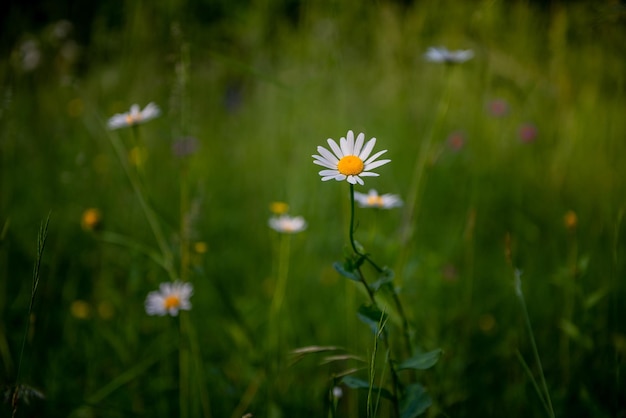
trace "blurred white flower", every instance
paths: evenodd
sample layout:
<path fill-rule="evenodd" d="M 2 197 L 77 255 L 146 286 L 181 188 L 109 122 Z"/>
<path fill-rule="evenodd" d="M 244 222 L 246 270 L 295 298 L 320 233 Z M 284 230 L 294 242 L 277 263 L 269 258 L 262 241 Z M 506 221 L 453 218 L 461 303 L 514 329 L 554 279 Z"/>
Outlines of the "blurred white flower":
<path fill-rule="evenodd" d="M 278 232 L 283 233 L 287 233 L 292 234 L 300 232 L 306 229 L 307 224 L 303 217 L 299 216 L 294 217 L 284 214 L 283 215 L 271 217 L 268 223 L 270 227 Z"/>
<path fill-rule="evenodd" d="M 387 194 L 379 195 L 377 191 L 372 188 L 367 194 L 356 192 L 354 193 L 354 197 L 360 207 L 369 208 L 389 209 L 402 206 L 402 200 L 396 195 L 391 194 Z"/>
<path fill-rule="evenodd" d="M 35 40 L 30 39 L 25 41 L 20 44 L 18 52 L 18 59 L 20 67 L 23 71 L 28 72 L 35 70 L 41 62 L 42 54 L 39 45 L 39 43 Z"/>
<path fill-rule="evenodd" d="M 462 63 L 467 61 L 473 58 L 474 54 L 472 50 L 464 50 L 450 51 L 444 47 L 430 47 L 424 55 L 427 60 L 431 62 L 454 64 L 458 63 Z"/>
<path fill-rule="evenodd" d="M 158 106 L 151 102 L 141 111 L 139 105 L 135 104 L 132 105 L 129 112 L 113 115 L 108 121 L 108 129 L 113 130 L 142 123 L 158 117 L 160 114 L 160 110 Z"/>
<path fill-rule="evenodd" d="M 190 310 L 192 306 L 189 300 L 193 293 L 193 285 L 188 282 L 173 281 L 175 282 L 161 283 L 158 291 L 149 292 L 145 301 L 145 309 L 148 315 L 154 315 L 163 316 L 167 314 L 173 316 L 177 316 L 180 310 Z"/>
<path fill-rule="evenodd" d="M 381 151 L 368 158 L 374 147 L 376 142 L 376 138 L 371 138 L 363 147 L 365 135 L 361 132 L 355 140 L 353 131 L 349 130 L 346 137 L 341 137 L 339 146 L 334 140 L 329 138 L 327 141 L 333 152 L 332 153 L 322 146 L 318 146 L 317 150 L 320 155 L 312 155 L 315 164 L 328 168 L 329 169 L 318 172 L 323 181 L 334 179 L 338 181 L 346 180 L 352 184 L 365 184 L 361 177 L 380 175 L 369 171 L 392 161 L 388 159 L 384 160 L 375 161 L 378 157 L 388 151 L 386 150 Z"/>

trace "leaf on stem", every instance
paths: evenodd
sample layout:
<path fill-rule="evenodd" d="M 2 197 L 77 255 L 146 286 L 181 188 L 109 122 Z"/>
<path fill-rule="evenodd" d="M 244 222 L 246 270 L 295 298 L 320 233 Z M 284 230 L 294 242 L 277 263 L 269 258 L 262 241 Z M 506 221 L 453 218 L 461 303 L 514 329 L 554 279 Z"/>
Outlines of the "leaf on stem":
<path fill-rule="evenodd" d="M 402 362 L 396 366 L 396 370 L 404 370 L 408 369 L 419 370 L 425 370 L 430 368 L 438 362 L 439 358 L 442 353 L 442 349 L 436 349 L 431 351 L 423 353 L 419 353 L 408 359 Z"/>
<path fill-rule="evenodd" d="M 413 383 L 406 387 L 403 395 L 400 400 L 400 418 L 413 418 L 418 416 L 425 412 L 432 404 L 432 400 L 422 385 L 418 383 Z"/>
<path fill-rule="evenodd" d="M 357 282 L 361 282 L 360 277 L 356 269 L 358 268 L 354 266 L 351 260 L 347 259 L 344 263 L 338 262 L 334 262 L 333 266 L 338 273 L 344 277 Z"/>
<path fill-rule="evenodd" d="M 370 386 L 369 382 L 351 375 L 347 375 L 341 379 L 341 383 L 352 389 L 362 389 L 369 390 Z M 390 400 L 393 400 L 394 398 L 392 394 L 389 390 L 380 387 L 372 386 L 372 392 L 379 393 L 381 396 Z"/>
<path fill-rule="evenodd" d="M 357 313 L 358 318 L 363 322 L 368 325 L 374 334 L 377 335 L 379 334 L 379 327 L 387 321 L 388 315 L 379 310 L 376 306 L 370 305 L 362 305 L 359 309 Z"/>
<path fill-rule="evenodd" d="M 385 266 L 381 272 L 377 280 L 369 285 L 370 289 L 375 293 L 382 287 L 391 284 L 395 275 L 393 271 Z"/>

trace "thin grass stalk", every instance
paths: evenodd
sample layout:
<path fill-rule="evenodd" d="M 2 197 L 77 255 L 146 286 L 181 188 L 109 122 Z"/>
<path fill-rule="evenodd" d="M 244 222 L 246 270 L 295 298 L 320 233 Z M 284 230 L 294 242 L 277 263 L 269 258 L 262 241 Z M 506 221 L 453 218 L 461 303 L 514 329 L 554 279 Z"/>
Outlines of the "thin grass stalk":
<path fill-rule="evenodd" d="M 543 391 L 543 396 L 539 393 L 547 413 L 550 418 L 554 418 L 555 416 L 550 395 L 548 389 L 541 361 L 535 339 L 530 319 L 521 287 L 521 271 L 516 269 L 514 273 L 515 277 L 515 292 L 520 302 L 524 316 L 525 322 L 529 335 L 533 354 L 539 370 Z"/>
<path fill-rule="evenodd" d="M 269 339 L 268 354 L 271 358 L 269 375 L 274 379 L 280 365 L 280 351 L 282 331 L 281 324 L 281 316 L 280 314 L 284 300 L 288 278 L 289 269 L 290 247 L 291 235 L 280 232 L 279 237 L 278 265 L 277 280 L 270 307 L 269 318 Z"/>
<path fill-rule="evenodd" d="M 289 270 L 290 246 L 291 237 L 289 234 L 281 233 L 279 246 L 278 269 L 277 282 L 272 301 L 270 310 L 272 318 L 276 318 L 279 314 L 284 300 Z"/>
<path fill-rule="evenodd" d="M 181 312 L 179 316 L 179 382 L 179 418 L 190 418 L 190 404 L 191 400 L 190 391 L 190 356 L 188 344 L 188 336 L 187 329 L 188 323 L 187 316 Z"/>
<path fill-rule="evenodd" d="M 367 418 L 374 416 L 372 412 L 372 395 L 376 370 L 375 363 L 378 347 L 378 342 L 380 337 L 381 329 L 380 322 L 378 329 L 374 336 L 374 342 L 373 351 L 370 357 L 370 362 L 368 372 L 369 381 L 368 379 L 369 386 L 368 389 L 366 405 L 366 414 Z M 382 323 L 382 317 L 381 320 Z M 377 401 L 378 404 L 378 398 Z"/>
<path fill-rule="evenodd" d="M 40 225 L 37 240 L 37 249 L 36 258 L 33 269 L 31 289 L 31 294 L 29 303 L 27 320 L 19 354 L 14 389 L 11 399 L 12 411 L 12 418 L 16 416 L 19 402 L 21 369 L 27 337 L 29 333 L 34 301 L 40 279 L 40 268 L 47 239 L 49 222 L 50 220 L 50 212 L 44 224 Z"/>
<path fill-rule="evenodd" d="M 130 183 L 143 211 L 146 218 L 154 235 L 164 260 L 163 264 L 172 282 L 177 279 L 177 275 L 173 267 L 173 257 L 171 249 L 168 246 L 164 234 L 154 212 L 148 204 L 144 196 L 139 180 L 135 174 L 130 168 L 124 153 L 125 149 L 118 136 L 110 132 L 108 137 L 113 147 L 117 157 Z"/>
<path fill-rule="evenodd" d="M 423 142 L 419 153 L 414 165 L 413 172 L 409 186 L 405 209 L 403 215 L 400 232 L 400 241 L 403 248 L 399 258 L 398 267 L 398 272 L 402 278 L 403 270 L 407 260 L 408 254 L 409 243 L 414 233 L 414 227 L 412 224 L 417 215 L 419 207 L 418 201 L 424 181 L 424 179 L 427 164 L 431 156 L 431 149 L 434 139 L 439 133 L 445 119 L 449 105 L 450 84 L 449 68 L 446 66 L 446 84 L 442 98 L 439 103 L 438 109 L 435 120 L 427 137 Z"/>
<path fill-rule="evenodd" d="M 190 237 L 191 221 L 189 211 L 189 201 L 188 172 L 187 167 L 185 161 L 180 171 L 180 223 L 179 227 L 180 243 L 180 281 L 187 281 L 189 278 L 189 274 L 191 261 L 190 246 Z"/>
<path fill-rule="evenodd" d="M 576 291 L 578 272 L 578 245 L 574 227 L 569 230 L 570 238 L 568 280 L 563 287 L 564 296 L 563 311 L 563 319 L 569 323 L 573 323 L 574 312 Z M 568 386 L 570 379 L 571 356 L 570 349 L 570 334 L 562 331 L 561 336 L 560 358 L 562 365 L 563 383 Z"/>

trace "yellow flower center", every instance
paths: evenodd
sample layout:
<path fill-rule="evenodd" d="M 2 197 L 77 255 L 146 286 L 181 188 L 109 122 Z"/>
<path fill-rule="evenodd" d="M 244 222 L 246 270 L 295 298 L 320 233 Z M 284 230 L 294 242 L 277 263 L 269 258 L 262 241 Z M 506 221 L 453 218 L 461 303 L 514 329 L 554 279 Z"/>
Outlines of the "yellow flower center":
<path fill-rule="evenodd" d="M 165 298 L 164 303 L 164 308 L 167 309 L 175 308 L 179 306 L 180 304 L 180 298 L 176 295 L 170 295 Z"/>
<path fill-rule="evenodd" d="M 367 199 L 367 204 L 370 206 L 375 206 L 382 207 L 383 205 L 383 200 L 381 196 L 375 195 L 369 195 Z"/>
<path fill-rule="evenodd" d="M 140 121 L 141 119 L 141 115 L 139 114 L 127 114 L 126 117 L 126 122 L 128 125 L 132 125 Z"/>
<path fill-rule="evenodd" d="M 352 155 L 348 155 L 340 159 L 337 166 L 337 170 L 342 174 L 347 176 L 352 175 L 357 175 L 362 172 L 364 168 L 364 164 L 362 160 L 358 156 Z"/>

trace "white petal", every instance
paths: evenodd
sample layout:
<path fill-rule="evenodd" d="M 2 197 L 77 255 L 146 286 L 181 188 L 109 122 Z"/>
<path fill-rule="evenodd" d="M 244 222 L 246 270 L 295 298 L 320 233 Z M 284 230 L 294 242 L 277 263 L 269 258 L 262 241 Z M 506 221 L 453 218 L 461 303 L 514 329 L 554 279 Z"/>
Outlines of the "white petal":
<path fill-rule="evenodd" d="M 335 176 L 340 173 L 336 170 L 323 170 L 318 173 L 321 176 Z"/>
<path fill-rule="evenodd" d="M 339 159 L 343 157 L 344 156 L 340 148 L 336 142 L 332 139 L 330 137 L 327 141 L 332 150 Z"/>
<path fill-rule="evenodd" d="M 369 172 L 363 172 L 358 175 L 361 176 L 365 177 L 374 176 L 379 176 L 379 174 L 377 173 L 367 171 Z"/>
<path fill-rule="evenodd" d="M 348 145 L 348 141 L 346 138 L 342 137 L 341 139 L 340 137 L 340 146 L 342 153 L 343 156 L 350 155 L 351 147 L 350 149 Z"/>
<path fill-rule="evenodd" d="M 368 159 L 367 160 L 363 159 L 364 160 L 364 164 L 366 165 L 372 162 L 378 158 L 380 156 L 387 152 L 387 150 L 384 150 L 380 151 L 375 154 Z"/>
<path fill-rule="evenodd" d="M 381 161 L 377 161 L 370 163 L 369 163 L 364 166 L 364 170 L 369 171 L 388 163 L 389 162 L 392 160 L 379 160 Z"/>
<path fill-rule="evenodd" d="M 364 133 L 360 133 L 357 137 L 353 152 L 354 152 L 354 155 L 359 155 L 361 151 L 364 141 L 365 136 Z"/>
<path fill-rule="evenodd" d="M 330 163 L 332 163 L 337 164 L 340 160 L 336 157 L 329 151 L 323 147 L 319 146 L 318 145 L 317 151 L 318 149 L 319 154 L 323 157 Z"/>
<path fill-rule="evenodd" d="M 364 162 L 370 154 L 372 150 L 376 143 L 376 138 L 371 138 L 366 144 L 364 148 L 359 156 Z"/>
<path fill-rule="evenodd" d="M 357 180 L 356 180 L 358 177 L 351 175 L 347 177 L 347 181 L 352 184 L 353 184 L 353 185 L 357 183 Z"/>
<path fill-rule="evenodd" d="M 187 299 L 193 295 L 193 286 L 190 282 L 186 282 L 182 284 L 182 287 L 180 291 L 182 298 L 183 296 L 186 300 Z"/>
<path fill-rule="evenodd" d="M 356 155 L 354 152 L 354 134 L 352 130 L 348 130 L 346 137 L 347 141 L 347 147 L 348 151 L 346 155 Z"/>
<path fill-rule="evenodd" d="M 338 164 L 332 164 L 328 162 L 325 160 L 314 160 L 313 163 L 330 169 L 336 169 L 337 165 Z"/>

